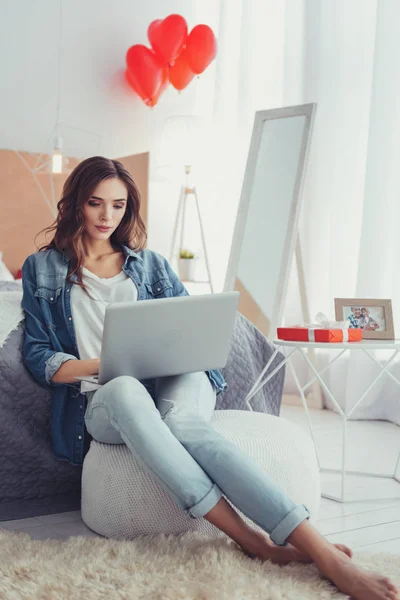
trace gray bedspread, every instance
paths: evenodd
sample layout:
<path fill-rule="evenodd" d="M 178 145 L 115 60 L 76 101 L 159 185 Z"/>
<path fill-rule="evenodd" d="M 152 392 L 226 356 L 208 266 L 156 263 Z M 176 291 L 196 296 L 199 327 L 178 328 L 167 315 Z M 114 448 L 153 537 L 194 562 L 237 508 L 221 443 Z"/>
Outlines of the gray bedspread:
<path fill-rule="evenodd" d="M 37 383 L 23 365 L 21 353 L 24 329 L 24 321 L 10 336 L 0 352 L 0 521 L 18 519 L 80 509 L 81 485 L 81 467 L 77 467 L 55 460 L 51 451 L 50 434 L 51 391 Z M 228 390 L 217 398 L 216 409 L 232 409 L 249 410 L 243 399 L 273 352 L 273 347 L 257 329 L 238 312 L 227 365 L 222 371 L 229 386 Z M 254 396 L 251 403 L 253 410 L 279 416 L 284 378 L 284 368 Z M 21 289 L 17 284 L 0 282 L 0 291 Z M 279 354 L 276 358 L 276 364 L 283 358 Z"/>
<path fill-rule="evenodd" d="M 228 389 L 222 394 L 217 397 L 216 410 L 226 409 L 249 410 L 245 398 L 263 369 L 276 349 L 255 326 L 238 311 L 226 366 L 221 370 L 228 384 Z M 279 416 L 285 375 L 285 366 L 252 397 L 250 403 L 253 410 Z M 278 353 L 270 367 L 269 372 L 279 364 L 284 358 L 283 354 Z"/>

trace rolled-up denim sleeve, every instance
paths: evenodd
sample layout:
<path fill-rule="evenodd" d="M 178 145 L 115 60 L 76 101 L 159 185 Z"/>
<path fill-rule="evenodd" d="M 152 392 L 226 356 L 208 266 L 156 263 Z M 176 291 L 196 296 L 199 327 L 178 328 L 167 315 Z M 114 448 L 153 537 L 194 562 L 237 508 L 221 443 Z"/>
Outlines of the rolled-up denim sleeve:
<path fill-rule="evenodd" d="M 53 376 L 63 363 L 69 360 L 78 360 L 75 356 L 60 352 L 56 352 L 49 357 L 45 364 L 45 380 L 49 385 L 53 384 L 51 380 Z"/>
<path fill-rule="evenodd" d="M 36 286 L 34 282 L 35 278 L 34 268 L 29 256 L 22 268 L 23 298 L 22 296 L 21 306 L 24 312 L 25 322 L 25 330 L 22 350 L 23 360 L 25 365 L 38 383 L 52 386 L 61 385 L 50 381 L 54 374 L 62 364 L 68 360 L 77 359 L 75 356 L 54 350 L 51 344 L 40 306 L 38 301 L 34 294 Z"/>

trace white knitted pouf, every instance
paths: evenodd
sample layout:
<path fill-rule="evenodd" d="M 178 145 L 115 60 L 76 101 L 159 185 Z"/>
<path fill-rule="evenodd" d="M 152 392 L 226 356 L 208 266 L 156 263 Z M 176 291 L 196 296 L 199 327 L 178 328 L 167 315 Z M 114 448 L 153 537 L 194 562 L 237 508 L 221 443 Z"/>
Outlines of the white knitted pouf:
<path fill-rule="evenodd" d="M 125 444 L 104 444 L 93 439 L 83 464 L 81 513 L 84 523 L 94 531 L 108 538 L 121 539 L 132 539 L 138 535 L 156 533 L 175 534 L 195 530 L 212 536 L 225 535 L 204 518 L 193 519 L 174 503 L 153 477 L 144 470 Z M 253 458 L 259 465 L 295 502 L 306 505 L 311 514 L 311 522 L 316 520 L 320 497 L 320 480 L 318 466 L 312 439 L 301 428 L 282 418 L 256 412 L 232 410 L 219 410 L 214 412 L 211 423 L 215 429 Z M 255 528 L 259 528 L 238 510 L 240 515 Z"/>

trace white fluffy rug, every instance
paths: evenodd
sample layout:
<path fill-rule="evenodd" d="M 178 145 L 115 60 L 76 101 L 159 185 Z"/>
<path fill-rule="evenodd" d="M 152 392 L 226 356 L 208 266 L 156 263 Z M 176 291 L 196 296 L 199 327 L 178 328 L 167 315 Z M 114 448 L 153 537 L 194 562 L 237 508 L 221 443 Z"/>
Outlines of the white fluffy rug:
<path fill-rule="evenodd" d="M 65 541 L 55 540 L 34 541 L 27 533 L 0 530 L 0 596 L 3 600 L 179 600 L 323 600 L 347 598 L 326 580 L 322 579 L 313 565 L 293 564 L 281 566 L 248 558 L 232 541 L 224 536 L 211 540 L 200 534 L 191 532 L 178 536 L 153 535 L 139 537 L 132 541 L 122 541 L 80 536 L 72 537 Z M 362 566 L 390 576 L 396 584 L 400 583 L 400 556 L 385 554 L 360 554 L 355 554 L 355 561 Z"/>

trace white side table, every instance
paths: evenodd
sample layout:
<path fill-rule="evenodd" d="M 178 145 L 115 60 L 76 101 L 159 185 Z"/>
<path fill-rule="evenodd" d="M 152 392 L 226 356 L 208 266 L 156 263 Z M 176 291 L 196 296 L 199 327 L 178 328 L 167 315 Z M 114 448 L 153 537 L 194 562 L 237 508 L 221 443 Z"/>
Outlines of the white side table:
<path fill-rule="evenodd" d="M 250 403 L 251 398 L 287 363 L 291 371 L 302 401 L 307 417 L 311 435 L 314 443 L 317 459 L 320 471 L 337 473 L 341 473 L 341 493 L 340 497 L 322 492 L 322 496 L 340 502 L 352 501 L 345 497 L 345 480 L 346 474 L 352 475 L 374 477 L 394 480 L 400 484 L 400 452 L 395 466 L 394 473 L 385 475 L 375 473 L 346 470 L 347 436 L 347 420 L 366 397 L 370 390 L 386 372 L 400 386 L 400 382 L 388 369 L 395 360 L 400 350 L 400 339 L 397 340 L 363 340 L 359 342 L 335 343 L 317 343 L 274 340 L 275 351 L 245 399 L 250 410 L 252 410 Z M 338 411 L 343 421 L 342 454 L 342 469 L 326 469 L 321 467 L 313 429 L 305 395 L 305 391 L 317 381 L 318 381 Z M 348 413 L 343 411 L 321 377 L 345 352 L 350 350 L 356 350 L 364 352 L 379 366 L 380 372 Z M 322 348 L 326 350 L 341 350 L 337 356 L 319 372 L 311 362 L 306 352 L 308 348 Z M 302 387 L 299 381 L 292 359 L 296 353 L 300 353 L 315 376 Z M 393 350 L 393 354 L 383 367 L 370 352 L 378 350 Z M 285 359 L 270 373 L 266 374 L 277 355 L 280 351 L 285 355 Z"/>

